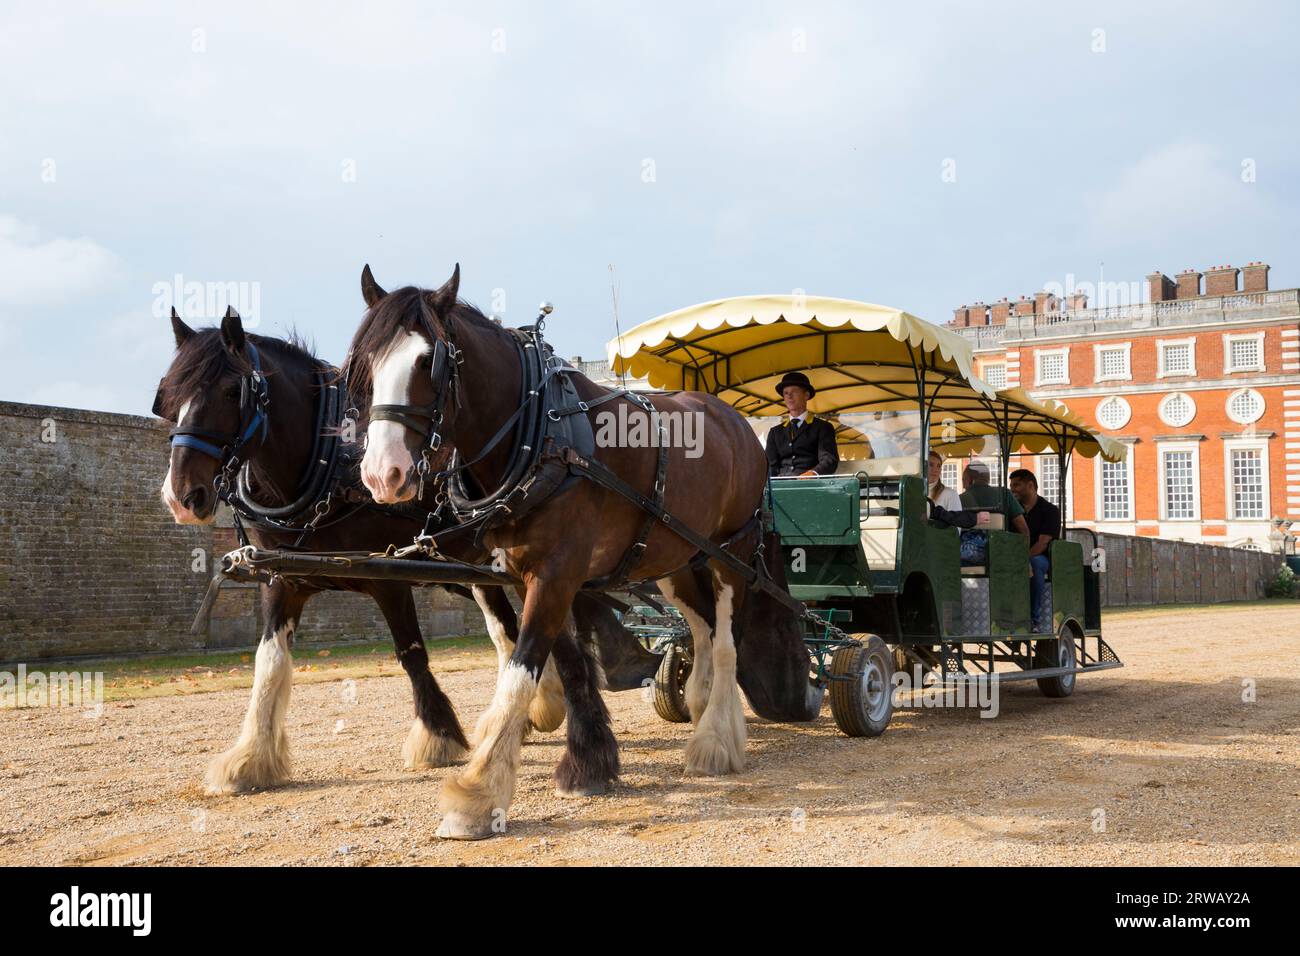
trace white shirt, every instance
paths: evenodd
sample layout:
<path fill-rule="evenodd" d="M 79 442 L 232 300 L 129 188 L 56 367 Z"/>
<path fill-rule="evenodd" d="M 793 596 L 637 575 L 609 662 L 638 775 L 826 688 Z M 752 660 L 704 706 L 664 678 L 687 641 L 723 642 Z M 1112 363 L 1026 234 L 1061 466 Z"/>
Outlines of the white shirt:
<path fill-rule="evenodd" d="M 945 486 L 935 503 L 940 507 L 950 511 L 960 511 L 964 509 L 959 494 L 953 489 Z M 933 499 L 934 491 L 936 486 L 940 482 L 930 483 L 928 490 L 928 494 Z"/>
<path fill-rule="evenodd" d="M 801 425 L 807 423 L 809 416 L 809 412 L 806 408 L 805 412 L 798 416 L 790 416 L 790 422 L 799 421 Z"/>

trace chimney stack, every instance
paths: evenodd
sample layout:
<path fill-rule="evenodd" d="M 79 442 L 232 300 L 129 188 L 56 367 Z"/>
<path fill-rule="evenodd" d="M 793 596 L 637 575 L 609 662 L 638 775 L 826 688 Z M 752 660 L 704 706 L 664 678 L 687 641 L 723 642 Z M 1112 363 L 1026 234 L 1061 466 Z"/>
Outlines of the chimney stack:
<path fill-rule="evenodd" d="M 1058 311 L 1058 303 L 1055 295 L 1046 291 L 1040 291 L 1035 294 L 1034 300 L 1035 304 L 1035 313 L 1041 315 Z"/>
<path fill-rule="evenodd" d="M 1010 311 L 1010 303 L 1008 299 L 1004 297 L 992 305 L 990 312 L 990 324 L 1002 326 L 1006 324 Z"/>
<path fill-rule="evenodd" d="M 1035 315 L 1035 301 L 1023 295 L 1014 303 L 1013 313 L 1019 317 Z"/>
<path fill-rule="evenodd" d="M 1182 299 L 1194 298 L 1200 296 L 1201 273 L 1191 269 L 1187 269 L 1179 273 L 1176 278 L 1176 299 Z"/>
<path fill-rule="evenodd" d="M 1166 276 L 1159 270 L 1147 276 L 1149 298 L 1151 302 L 1160 302 L 1172 300 L 1176 297 L 1176 286 L 1173 280 Z"/>
<path fill-rule="evenodd" d="M 987 307 L 982 301 L 978 301 L 969 306 L 968 314 L 969 316 L 969 324 L 973 326 L 985 326 L 989 324 Z"/>
<path fill-rule="evenodd" d="M 1268 290 L 1268 278 L 1269 266 L 1261 262 L 1252 262 L 1242 269 L 1242 292 L 1264 292 Z"/>
<path fill-rule="evenodd" d="M 1232 295 L 1237 292 L 1239 270 L 1229 265 L 1219 265 L 1207 270 L 1205 274 L 1205 296 L 1215 296 Z"/>
<path fill-rule="evenodd" d="M 1085 293 L 1081 292 L 1076 292 L 1066 297 L 1064 307 L 1066 311 L 1078 311 L 1087 309 L 1087 297 Z"/>

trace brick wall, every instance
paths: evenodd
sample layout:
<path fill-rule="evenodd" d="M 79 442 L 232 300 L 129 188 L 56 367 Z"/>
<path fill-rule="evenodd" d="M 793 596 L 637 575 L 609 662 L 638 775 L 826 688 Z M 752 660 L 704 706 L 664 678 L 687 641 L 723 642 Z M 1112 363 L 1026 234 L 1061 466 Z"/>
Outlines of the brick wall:
<path fill-rule="evenodd" d="M 0 402 L 0 645 L 0 662 L 47 658 L 253 646 L 260 635 L 256 586 L 225 586 L 206 634 L 191 635 L 190 627 L 215 563 L 235 543 L 229 528 L 176 526 L 158 495 L 167 468 L 166 426 L 152 418 Z M 329 592 L 310 601 L 296 640 L 308 643 L 387 638 L 389 632 L 375 604 L 364 596 Z M 482 618 L 474 605 L 434 588 L 416 593 L 422 628 L 428 638 L 483 632 Z"/>

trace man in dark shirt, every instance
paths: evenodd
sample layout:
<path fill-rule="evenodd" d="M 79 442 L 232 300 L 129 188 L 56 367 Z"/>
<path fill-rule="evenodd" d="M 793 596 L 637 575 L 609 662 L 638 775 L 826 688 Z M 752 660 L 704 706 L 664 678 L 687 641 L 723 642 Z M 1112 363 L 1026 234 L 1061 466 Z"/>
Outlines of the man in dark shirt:
<path fill-rule="evenodd" d="M 814 418 L 807 408 L 808 402 L 815 394 L 815 390 L 805 373 L 791 372 L 785 375 L 777 387 L 777 392 L 782 398 L 790 417 L 788 422 L 770 429 L 766 439 L 766 453 L 769 465 L 769 474 L 774 477 L 810 477 L 834 474 L 839 462 L 834 428 L 828 420 Z"/>
<path fill-rule="evenodd" d="M 1031 620 L 1034 631 L 1051 630 L 1039 621 L 1046 573 L 1049 566 L 1048 550 L 1052 542 L 1059 538 L 1061 529 L 1061 514 L 1056 506 L 1038 495 L 1038 485 L 1034 473 L 1027 469 L 1018 469 L 1009 476 L 1010 489 L 1024 510 L 1024 518 L 1029 530 L 1030 543 L 1031 587 Z"/>

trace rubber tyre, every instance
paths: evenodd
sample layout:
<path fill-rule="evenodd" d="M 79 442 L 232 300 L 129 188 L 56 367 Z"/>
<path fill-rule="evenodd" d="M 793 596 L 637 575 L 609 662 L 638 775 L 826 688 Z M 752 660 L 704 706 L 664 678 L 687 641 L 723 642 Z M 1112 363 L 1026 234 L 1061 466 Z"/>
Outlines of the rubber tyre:
<path fill-rule="evenodd" d="M 893 690 L 894 654 L 881 638 L 875 635 L 855 635 L 862 643 L 842 646 L 833 652 L 830 670 L 832 678 L 860 675 L 857 679 L 845 680 L 833 679 L 828 682 L 832 714 L 840 731 L 849 737 L 877 737 L 885 731 L 893 714 Z"/>
<path fill-rule="evenodd" d="M 1036 667 L 1077 666 L 1074 635 L 1068 625 L 1063 625 L 1060 638 L 1048 640 L 1041 640 L 1036 643 Z M 1038 679 L 1037 683 L 1041 693 L 1050 698 L 1063 698 L 1071 696 L 1077 682 L 1077 674 L 1065 675 Z"/>
<path fill-rule="evenodd" d="M 678 645 L 671 643 L 663 656 L 655 676 L 653 702 L 655 712 L 665 721 L 677 723 L 689 723 L 691 718 L 686 703 L 686 683 L 693 664 Z"/>

